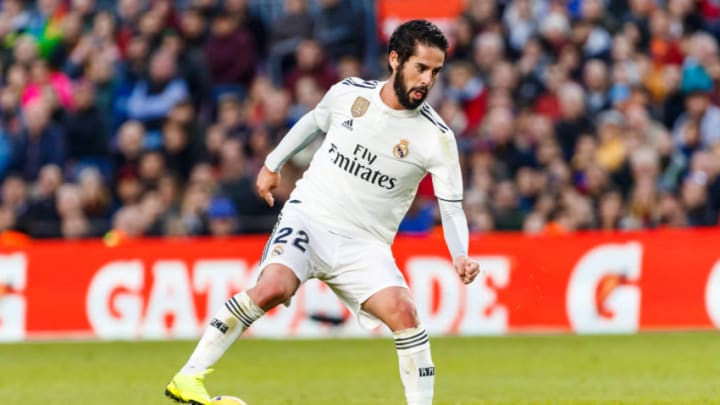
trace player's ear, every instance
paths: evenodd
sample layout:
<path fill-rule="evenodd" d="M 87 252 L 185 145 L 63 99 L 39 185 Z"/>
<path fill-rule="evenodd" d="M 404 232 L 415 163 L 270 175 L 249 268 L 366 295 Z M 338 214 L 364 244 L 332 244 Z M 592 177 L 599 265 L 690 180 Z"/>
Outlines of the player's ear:
<path fill-rule="evenodd" d="M 396 71 L 399 65 L 399 56 L 397 52 L 393 50 L 392 52 L 391 50 L 388 57 L 388 61 L 394 73 Z"/>

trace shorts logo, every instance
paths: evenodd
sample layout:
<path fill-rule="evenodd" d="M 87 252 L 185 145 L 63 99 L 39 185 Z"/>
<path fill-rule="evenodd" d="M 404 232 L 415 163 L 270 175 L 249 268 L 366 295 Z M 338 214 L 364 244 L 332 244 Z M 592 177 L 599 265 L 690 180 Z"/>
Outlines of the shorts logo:
<path fill-rule="evenodd" d="M 402 159 L 408 156 L 409 152 L 409 143 L 406 139 L 402 139 L 398 144 L 393 147 L 393 153 L 396 158 L 401 159 Z"/>
<path fill-rule="evenodd" d="M 217 318 L 213 318 L 210 323 L 210 325 L 216 328 L 221 332 L 224 334 L 228 331 L 229 327 L 224 323 L 218 319 Z"/>
<path fill-rule="evenodd" d="M 435 367 L 427 367 L 423 368 L 419 368 L 419 377 L 434 376 L 435 374 Z"/>
<path fill-rule="evenodd" d="M 351 113 L 353 118 L 357 118 L 363 116 L 366 112 L 369 106 L 370 102 L 366 99 L 362 97 L 357 97 L 352 105 L 351 109 Z"/>
<path fill-rule="evenodd" d="M 283 254 L 284 250 L 282 246 L 280 245 L 276 245 L 272 248 L 271 253 L 272 256 L 277 256 Z"/>

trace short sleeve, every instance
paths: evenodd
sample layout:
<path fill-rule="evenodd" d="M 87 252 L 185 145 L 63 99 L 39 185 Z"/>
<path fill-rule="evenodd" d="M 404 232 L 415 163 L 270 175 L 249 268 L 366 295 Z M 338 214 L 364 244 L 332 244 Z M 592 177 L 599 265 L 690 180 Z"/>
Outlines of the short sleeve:
<path fill-rule="evenodd" d="M 462 201 L 463 197 L 463 184 L 458 151 L 454 135 L 451 131 L 439 134 L 438 145 L 434 150 L 429 161 L 427 170 L 431 173 L 435 196 L 440 199 L 448 201 Z"/>

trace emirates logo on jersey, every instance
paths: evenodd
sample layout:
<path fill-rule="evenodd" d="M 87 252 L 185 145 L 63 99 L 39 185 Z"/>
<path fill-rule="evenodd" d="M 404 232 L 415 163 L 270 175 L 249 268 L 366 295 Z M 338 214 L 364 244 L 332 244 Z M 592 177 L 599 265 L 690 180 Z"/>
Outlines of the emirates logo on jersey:
<path fill-rule="evenodd" d="M 395 189 L 398 179 L 388 175 L 373 167 L 373 164 L 378 157 L 378 153 L 373 153 L 370 149 L 360 144 L 356 144 L 352 154 L 343 154 L 333 142 L 328 151 L 332 164 L 351 175 L 367 182 L 388 190 Z"/>
<path fill-rule="evenodd" d="M 395 157 L 399 159 L 403 159 L 409 155 L 409 144 L 407 140 L 403 139 L 400 142 L 393 147 L 393 153 Z"/>

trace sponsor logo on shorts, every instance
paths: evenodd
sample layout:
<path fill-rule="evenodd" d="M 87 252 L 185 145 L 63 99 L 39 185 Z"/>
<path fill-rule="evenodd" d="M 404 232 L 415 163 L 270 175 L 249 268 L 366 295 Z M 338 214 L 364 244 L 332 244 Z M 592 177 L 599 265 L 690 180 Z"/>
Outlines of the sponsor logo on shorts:
<path fill-rule="evenodd" d="M 284 250 L 282 246 L 280 245 L 276 245 L 272 248 L 271 253 L 272 256 L 277 256 L 283 254 Z"/>
<path fill-rule="evenodd" d="M 229 328 L 228 325 L 216 318 L 213 318 L 210 323 L 210 325 L 214 327 L 224 334 L 228 331 Z"/>

